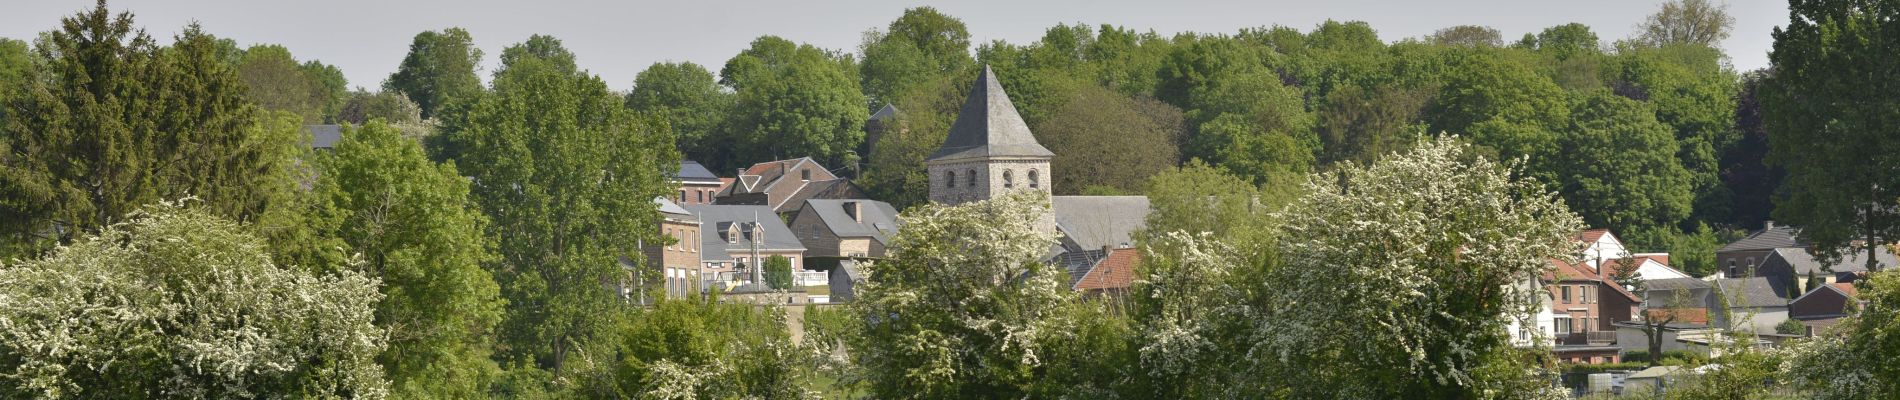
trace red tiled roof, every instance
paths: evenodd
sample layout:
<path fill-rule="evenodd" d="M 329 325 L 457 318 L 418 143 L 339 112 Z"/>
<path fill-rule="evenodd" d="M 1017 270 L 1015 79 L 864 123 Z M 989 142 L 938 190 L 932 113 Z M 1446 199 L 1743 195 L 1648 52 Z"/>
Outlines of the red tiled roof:
<path fill-rule="evenodd" d="M 1552 258 L 1549 262 L 1555 266 L 1550 273 L 1546 273 L 1545 280 L 1552 283 L 1564 281 L 1590 281 L 1597 282 L 1634 301 L 1642 301 L 1640 297 L 1627 290 L 1609 277 L 1601 275 L 1599 271 L 1584 263 L 1573 264 Z M 1608 264 L 1613 261 L 1603 261 Z"/>
<path fill-rule="evenodd" d="M 1851 297 L 1858 297 L 1858 291 L 1852 283 L 1834 283 L 1830 285 Z"/>
<path fill-rule="evenodd" d="M 1582 242 L 1591 243 L 1598 241 L 1606 234 L 1611 232 L 1607 229 L 1590 229 L 1578 233 L 1577 240 Z"/>
<path fill-rule="evenodd" d="M 1075 283 L 1074 290 L 1082 291 L 1108 289 L 1126 289 L 1131 286 L 1134 275 L 1134 267 L 1141 259 L 1138 249 L 1132 248 L 1112 249 L 1110 254 L 1091 269 L 1079 280 Z"/>

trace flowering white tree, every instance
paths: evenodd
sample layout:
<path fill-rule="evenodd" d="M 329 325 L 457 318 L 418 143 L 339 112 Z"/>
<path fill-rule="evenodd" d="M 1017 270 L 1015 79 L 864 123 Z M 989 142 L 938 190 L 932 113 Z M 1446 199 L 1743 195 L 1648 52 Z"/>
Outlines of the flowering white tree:
<path fill-rule="evenodd" d="M 174 204 L 160 204 L 131 215 L 129 221 L 106 228 L 98 235 L 55 250 L 43 258 L 0 267 L 0 397 L 13 398 L 383 398 L 389 389 L 375 358 L 384 347 L 384 331 L 372 325 L 374 304 L 379 300 L 378 281 L 340 267 L 335 275 L 320 276 L 303 269 L 274 266 L 263 242 L 235 223 Z"/>
<path fill-rule="evenodd" d="M 1260 397 L 1281 385 L 1282 376 L 1272 369 L 1275 363 L 1250 356 L 1252 333 L 1262 315 L 1251 301 L 1258 296 L 1258 265 L 1249 263 L 1249 255 L 1210 233 L 1191 234 L 1181 231 L 1151 234 L 1144 246 L 1144 262 L 1134 286 L 1130 316 L 1134 320 L 1136 349 L 1140 365 L 1136 378 L 1141 397 L 1164 398 L 1237 398 Z"/>
<path fill-rule="evenodd" d="M 1572 254 L 1569 238 L 1582 222 L 1552 193 L 1533 180 L 1513 178 L 1514 169 L 1478 156 L 1455 138 L 1439 138 L 1367 166 L 1349 164 L 1308 180 L 1307 194 L 1284 212 L 1279 243 L 1281 264 L 1264 270 L 1265 301 L 1272 314 L 1261 320 L 1259 347 L 1304 376 L 1287 382 L 1294 398 L 1517 398 L 1554 396 L 1547 382 L 1535 378 L 1538 366 L 1525 360 L 1535 358 L 1510 346 L 1507 315 L 1521 315 L 1533 305 L 1519 281 L 1548 269 L 1548 259 Z"/>
<path fill-rule="evenodd" d="M 902 214 L 903 230 L 892 240 L 893 259 L 872 264 L 853 308 L 864 323 L 862 334 L 850 340 L 849 350 L 857 360 L 873 397 L 880 398 L 1021 398 L 1042 380 L 1052 343 L 1070 338 L 1079 322 L 1067 310 L 1077 296 L 1062 286 L 1067 277 L 1065 272 L 1040 262 L 1055 242 L 1054 233 L 1037 229 L 1035 222 L 1048 212 L 1049 200 L 1037 191 L 955 206 L 927 204 Z"/>
<path fill-rule="evenodd" d="M 1782 370 L 1791 377 L 1796 386 L 1810 391 L 1810 395 L 1817 399 L 1877 399 L 1900 398 L 1900 361 L 1900 329 L 1900 272 L 1886 271 L 1872 274 L 1870 278 L 1857 281 L 1862 300 L 1867 302 L 1866 306 L 1828 331 L 1792 348 Z"/>

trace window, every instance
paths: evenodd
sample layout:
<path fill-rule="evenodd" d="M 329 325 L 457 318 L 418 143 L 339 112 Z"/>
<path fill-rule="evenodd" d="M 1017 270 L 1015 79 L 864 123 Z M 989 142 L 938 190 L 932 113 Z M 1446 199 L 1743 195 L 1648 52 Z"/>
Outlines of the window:
<path fill-rule="evenodd" d="M 698 191 L 695 196 L 696 196 L 695 203 L 704 203 L 705 199 L 706 191 Z"/>
<path fill-rule="evenodd" d="M 1013 187 L 1013 180 L 1012 171 L 1006 169 L 1003 173 L 1003 188 L 1008 189 Z"/>
<path fill-rule="evenodd" d="M 666 230 L 666 235 L 670 237 L 677 238 L 677 236 L 673 230 L 670 229 Z M 677 248 L 679 244 L 677 240 L 676 243 L 665 246 L 665 248 L 669 250 Z"/>
<path fill-rule="evenodd" d="M 965 172 L 968 177 L 968 181 L 967 185 L 970 187 L 975 187 L 977 184 L 976 172 L 972 169 Z"/>
<path fill-rule="evenodd" d="M 946 171 L 945 174 L 946 188 L 954 188 L 956 185 L 956 177 L 954 171 Z"/>
<path fill-rule="evenodd" d="M 686 198 L 686 191 L 682 189 L 682 190 L 679 191 L 678 200 L 680 202 L 685 202 Z"/>
<path fill-rule="evenodd" d="M 800 171 L 801 181 L 811 181 L 811 170 L 806 169 Z"/>
<path fill-rule="evenodd" d="M 1030 188 L 1039 188 L 1038 170 L 1032 169 L 1028 173 L 1027 177 L 1029 181 L 1028 184 Z"/>
<path fill-rule="evenodd" d="M 1733 277 L 1738 274 L 1738 269 L 1734 259 L 1730 258 L 1732 259 L 1728 259 L 1728 276 Z"/>
<path fill-rule="evenodd" d="M 1571 290 L 1570 286 L 1561 286 L 1561 298 L 1562 302 L 1567 303 L 1571 302 Z"/>

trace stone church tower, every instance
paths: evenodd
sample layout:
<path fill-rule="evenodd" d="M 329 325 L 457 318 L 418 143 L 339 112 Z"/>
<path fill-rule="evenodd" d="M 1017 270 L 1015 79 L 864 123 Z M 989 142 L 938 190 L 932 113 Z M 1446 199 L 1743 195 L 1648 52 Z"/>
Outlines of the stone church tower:
<path fill-rule="evenodd" d="M 976 81 L 941 147 L 926 159 L 930 185 L 930 201 L 951 205 L 994 198 L 1010 191 L 1033 190 L 1051 193 L 1050 163 L 1054 154 L 1038 143 L 990 68 L 986 65 Z"/>

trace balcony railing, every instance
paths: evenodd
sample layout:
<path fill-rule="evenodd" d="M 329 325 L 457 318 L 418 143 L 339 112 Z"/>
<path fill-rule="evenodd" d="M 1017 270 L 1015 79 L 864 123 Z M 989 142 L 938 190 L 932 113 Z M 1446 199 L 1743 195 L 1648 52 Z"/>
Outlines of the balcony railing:
<path fill-rule="evenodd" d="M 1573 332 L 1565 334 L 1558 334 L 1557 337 L 1559 344 L 1571 345 L 1602 344 L 1610 343 L 1616 341 L 1616 332 L 1612 331 L 1591 331 L 1587 332 Z"/>

